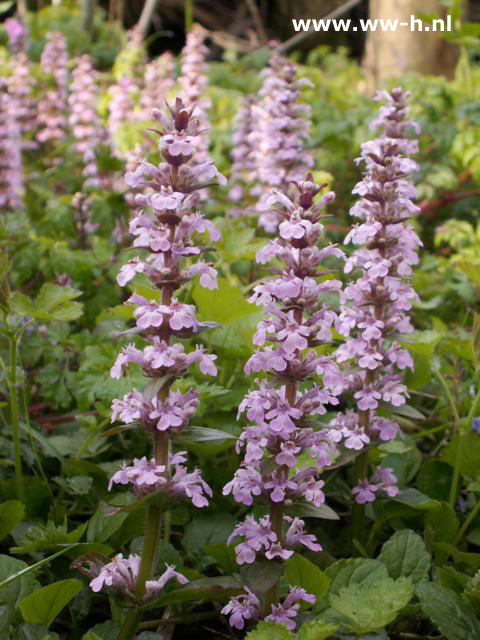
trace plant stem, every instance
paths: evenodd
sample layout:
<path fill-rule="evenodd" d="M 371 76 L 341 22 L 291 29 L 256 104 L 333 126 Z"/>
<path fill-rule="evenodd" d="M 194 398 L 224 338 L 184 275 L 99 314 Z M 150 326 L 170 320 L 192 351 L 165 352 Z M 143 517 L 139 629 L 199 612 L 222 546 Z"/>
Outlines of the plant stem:
<path fill-rule="evenodd" d="M 184 14 L 185 32 L 188 33 L 192 27 L 193 21 L 193 0 L 184 0 Z"/>
<path fill-rule="evenodd" d="M 117 640 L 131 640 L 135 634 L 141 619 L 141 614 L 135 609 L 130 609 L 125 618 L 119 635 Z"/>
<path fill-rule="evenodd" d="M 474 519 L 480 511 L 480 500 L 478 500 L 474 507 L 462 525 L 457 534 L 453 542 L 454 545 L 457 545 L 462 539 L 468 528 Z"/>
<path fill-rule="evenodd" d="M 278 542 L 281 544 L 283 537 L 283 525 L 284 507 L 283 502 L 274 502 L 270 499 L 270 506 L 269 513 L 271 530 L 276 534 Z M 265 593 L 265 615 L 271 614 L 271 606 L 278 603 L 280 594 L 280 580 L 277 580 L 275 584 Z M 296 400 L 297 388 L 296 383 L 287 383 L 285 395 L 290 406 L 294 405 Z M 302 314 L 301 310 L 295 310 L 295 319 L 299 325 L 302 320 Z M 276 471 L 279 477 L 284 471 L 286 467 L 279 466 Z M 286 472 L 288 475 L 288 468 Z"/>
<path fill-rule="evenodd" d="M 454 468 L 451 486 L 449 496 L 449 505 L 454 509 L 456 497 L 458 492 L 458 488 L 460 476 L 461 445 L 461 436 L 457 429 L 457 445 L 455 453 Z"/>
<path fill-rule="evenodd" d="M 281 543 L 283 531 L 283 503 L 279 503 L 271 502 L 269 513 L 271 526 L 271 530 L 276 533 L 278 541 Z M 271 612 L 271 607 L 278 603 L 280 594 L 280 583 L 278 579 L 273 586 L 265 593 L 265 615 L 269 615 Z"/>
<path fill-rule="evenodd" d="M 151 503 L 147 506 L 144 540 L 140 565 L 135 587 L 135 595 L 139 602 L 144 597 L 146 582 L 152 577 L 157 561 L 158 543 L 160 539 L 162 520 L 162 510 L 158 505 Z M 168 475 L 169 440 L 165 433 L 156 431 L 154 437 L 154 453 L 157 464 L 165 466 L 165 475 Z M 132 640 L 141 620 L 141 614 L 135 609 L 131 609 L 124 620 L 119 640 Z M 168 384 L 160 390 L 160 397 L 168 395 Z"/>
<path fill-rule="evenodd" d="M 15 482 L 17 499 L 24 502 L 24 486 L 22 470 L 20 442 L 20 430 L 18 404 L 17 383 L 17 335 L 12 335 L 10 342 L 11 369 L 10 374 L 10 395 L 11 417 L 13 436 L 14 451 L 15 471 Z"/>
<path fill-rule="evenodd" d="M 480 389 L 474 400 L 466 420 L 466 425 L 471 431 L 472 425 L 472 423 L 473 419 L 480 409 Z"/>
<path fill-rule="evenodd" d="M 365 540 L 365 520 L 364 505 L 354 501 L 352 509 L 352 538 L 355 539 L 363 545 Z M 354 468 L 354 478 L 355 486 L 367 477 L 368 469 L 368 451 L 365 450 L 356 457 Z M 358 555 L 358 550 L 354 549 L 355 555 Z"/>
<path fill-rule="evenodd" d="M 447 382 L 444 377 L 438 369 L 434 368 L 433 370 L 440 382 L 445 392 L 454 420 L 454 432 L 457 436 L 457 444 L 454 463 L 454 470 L 449 497 L 449 504 L 454 510 L 456 495 L 457 497 L 460 475 L 461 445 L 462 435 L 460 429 L 460 416 L 453 396 Z M 475 401 L 471 411 L 474 410 L 476 402 Z"/>

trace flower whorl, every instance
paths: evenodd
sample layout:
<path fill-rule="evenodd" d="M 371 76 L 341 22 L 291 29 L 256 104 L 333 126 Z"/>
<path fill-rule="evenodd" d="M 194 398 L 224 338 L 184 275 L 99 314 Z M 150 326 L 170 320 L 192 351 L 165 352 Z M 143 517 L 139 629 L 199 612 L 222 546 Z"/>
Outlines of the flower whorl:
<path fill-rule="evenodd" d="M 408 130 L 414 129 L 418 132 L 418 124 L 405 119 L 409 94 L 396 87 L 391 93 L 381 92 L 376 98 L 387 100 L 371 128 L 381 128 L 381 136 L 362 145 L 362 153 L 357 162 L 366 164 L 366 173 L 353 192 L 362 198 L 351 208 L 351 215 L 361 220 L 353 226 L 344 242 L 360 245 L 346 262 L 345 273 L 359 269 L 359 277 L 345 288 L 341 300 L 341 312 L 337 328 L 346 338 L 345 342 L 338 350 L 338 361 L 349 361 L 353 366 L 349 374 L 350 389 L 356 401 L 358 413 L 352 411 L 337 417 L 333 423 L 337 441 L 355 435 L 353 448 L 360 450 L 372 440 L 388 441 L 395 437 L 400 427 L 392 420 L 376 414 L 381 402 L 388 407 L 399 407 L 405 403 L 409 393 L 402 381 L 401 371 L 407 368 L 413 369 L 413 361 L 409 353 L 398 341 L 403 334 L 413 331 L 408 312 L 417 296 L 407 279 L 418 262 L 417 252 L 422 243 L 407 219 L 419 212 L 419 207 L 414 204 L 415 188 L 409 181 L 411 173 L 417 169 L 416 163 L 407 156 L 418 151 L 418 141 L 408 137 Z M 365 478 L 355 492 L 358 502 L 372 501 L 376 491 L 385 490 L 394 495 L 395 477 L 390 474 L 388 483 L 377 482 L 370 486 Z"/>

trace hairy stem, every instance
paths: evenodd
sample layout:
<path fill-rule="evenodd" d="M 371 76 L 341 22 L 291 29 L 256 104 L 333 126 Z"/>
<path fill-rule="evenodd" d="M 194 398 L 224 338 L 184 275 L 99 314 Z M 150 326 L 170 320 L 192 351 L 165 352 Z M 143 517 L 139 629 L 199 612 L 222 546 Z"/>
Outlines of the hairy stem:
<path fill-rule="evenodd" d="M 365 537 L 365 518 L 364 505 L 354 501 L 352 509 L 352 539 L 357 540 L 362 545 L 364 545 Z M 368 471 L 368 451 L 365 450 L 356 457 L 354 468 L 354 480 L 355 486 L 367 477 Z M 358 551 L 354 546 L 353 550 L 356 555 L 358 555 Z"/>
<path fill-rule="evenodd" d="M 283 536 L 283 526 L 284 506 L 282 502 L 276 502 L 270 501 L 270 507 L 269 511 L 270 521 L 272 531 L 276 534 L 277 540 L 281 543 Z M 280 595 L 280 581 L 278 580 L 267 592 L 265 596 L 265 615 L 271 614 L 271 606 L 278 603 Z M 295 403 L 296 397 L 296 383 L 290 383 L 286 385 L 286 399 L 291 406 Z M 296 319 L 300 324 L 302 316 L 301 317 L 301 310 L 299 315 Z M 277 474 L 282 474 L 282 467 L 277 468 Z M 288 474 L 288 470 L 285 472 Z"/>
<path fill-rule="evenodd" d="M 277 534 L 277 539 L 281 542 L 283 533 L 283 503 L 277 503 L 271 502 L 270 505 L 269 513 L 272 531 Z M 278 579 L 275 584 L 265 593 L 265 615 L 269 615 L 271 612 L 271 607 L 278 603 L 280 595 L 280 583 Z"/>

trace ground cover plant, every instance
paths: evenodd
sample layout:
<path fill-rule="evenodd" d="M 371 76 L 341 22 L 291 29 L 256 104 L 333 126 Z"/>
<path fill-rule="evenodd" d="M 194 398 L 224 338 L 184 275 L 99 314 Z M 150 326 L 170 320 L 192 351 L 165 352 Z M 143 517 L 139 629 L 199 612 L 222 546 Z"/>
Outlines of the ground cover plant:
<path fill-rule="evenodd" d="M 179 56 L 167 51 L 149 60 L 143 38 L 95 17 L 95 40 L 73 26 L 79 18 L 75 6 L 62 4 L 2 22 L 0 57 L 0 417 L 0 638 L 19 640 L 78 640 L 224 638 L 258 640 L 480 639 L 480 336 L 478 232 L 480 200 L 480 71 L 474 59 L 475 37 L 466 39 L 453 80 L 408 74 L 369 97 L 360 67 L 341 50 L 315 49 L 303 62 L 284 56 L 275 42 L 248 56 L 229 51 L 209 63 L 210 33 L 194 24 Z"/>

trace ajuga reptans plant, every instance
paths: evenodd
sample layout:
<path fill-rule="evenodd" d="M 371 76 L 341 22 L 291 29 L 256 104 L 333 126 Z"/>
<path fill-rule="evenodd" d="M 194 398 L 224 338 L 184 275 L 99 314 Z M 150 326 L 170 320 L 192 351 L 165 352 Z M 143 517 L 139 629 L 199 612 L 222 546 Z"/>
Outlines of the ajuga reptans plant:
<path fill-rule="evenodd" d="M 199 470 L 188 471 L 185 451 L 171 451 L 171 441 L 180 430 L 184 429 L 198 407 L 200 395 L 193 389 L 183 393 L 175 388 L 175 381 L 185 375 L 190 366 L 197 364 L 203 374 L 216 376 L 215 356 L 208 354 L 200 343 L 191 351 L 182 343 L 182 339 L 195 337 L 213 325 L 197 320 L 194 305 L 182 303 L 175 295 L 180 286 L 198 276 L 200 285 L 211 289 L 217 287 L 216 272 L 211 264 L 198 259 L 207 249 L 201 238 L 206 233 L 212 242 L 220 238 L 214 226 L 197 211 L 199 189 L 215 181 L 226 182 L 211 163 L 201 164 L 194 162 L 196 136 L 201 135 L 199 122 L 178 98 L 166 117 L 156 109 L 152 117 L 159 122 L 159 146 L 163 162 L 157 167 L 145 161 L 125 176 L 129 187 L 144 190 L 135 197 L 140 208 L 130 222 L 130 231 L 135 238 L 133 246 L 143 250 L 143 256 L 132 259 L 122 267 L 118 276 L 119 285 L 125 286 L 138 274 L 143 274 L 159 292 L 160 302 L 133 293 L 127 302 L 135 307 L 134 315 L 136 326 L 132 333 L 141 333 L 147 342 L 143 350 L 131 344 L 122 349 L 112 369 L 112 376 L 117 379 L 128 365 L 140 365 L 150 382 L 142 391 L 134 389 L 122 398 L 113 402 L 112 421 L 121 421 L 128 427 L 140 426 L 152 436 L 153 455 L 128 462 L 112 476 L 109 487 L 127 484 L 138 498 L 153 496 L 148 503 L 142 555 L 118 556 L 101 568 L 97 567 L 91 586 L 94 591 L 105 590 L 119 592 L 138 605 L 154 598 L 161 592 L 166 581 L 175 578 L 182 584 L 188 580 L 169 565 L 161 578 L 152 579 L 156 561 L 158 537 L 162 526 L 162 514 L 168 504 L 179 499 L 189 499 L 197 508 L 206 506 L 212 490 L 204 481 Z M 139 615 L 134 606 L 126 616 L 120 637 L 124 640 L 133 636 L 139 621 Z"/>
<path fill-rule="evenodd" d="M 257 254 L 257 263 L 264 264 L 276 259 L 282 266 L 272 269 L 278 276 L 255 286 L 251 300 L 264 308 L 266 317 L 259 323 L 253 342 L 260 347 L 244 366 L 246 374 L 263 372 L 267 377 L 257 381 L 257 388 L 247 394 L 240 406 L 239 414 L 245 413 L 249 424 L 239 438 L 238 451 L 244 450 L 244 459 L 233 480 L 224 487 L 224 494 L 232 494 L 237 502 L 249 506 L 256 502 L 265 506 L 266 515 L 257 519 L 251 514 L 233 530 L 229 541 L 238 540 L 235 548 L 238 565 L 250 564 L 262 558 L 280 563 L 293 555 L 295 547 L 302 546 L 314 552 L 322 550 L 314 536 L 304 531 L 304 521 L 294 515 L 294 508 L 305 501 L 318 508 L 324 503 L 323 482 L 319 477 L 322 469 L 332 463 L 336 451 L 335 446 L 328 438 L 326 425 L 319 424 L 316 417 L 325 414 L 329 405 L 336 405 L 343 386 L 343 376 L 331 356 L 318 354 L 315 347 L 328 344 L 332 339 L 332 329 L 337 319 L 336 313 L 324 302 L 326 296 L 338 292 L 342 284 L 337 280 L 323 278 L 329 271 L 322 265 L 327 258 L 343 258 L 343 252 L 334 245 L 320 248 L 316 245 L 323 233 L 322 208 L 335 197 L 331 191 L 314 202 L 320 190 L 309 173 L 304 180 L 295 183 L 296 195 L 291 199 L 282 193 L 274 191 L 268 201 L 279 221 L 278 236 Z M 312 604 L 316 598 L 297 587 L 291 587 L 283 600 L 278 581 L 266 594 L 247 589 L 244 595 L 233 598 L 223 609 L 233 627 L 243 628 L 245 620 L 263 618 L 294 628 L 301 601 Z M 311 457 L 311 466 L 302 465 L 302 470 L 294 469 L 304 453 Z"/>
<path fill-rule="evenodd" d="M 347 338 L 337 352 L 338 361 L 347 361 L 350 366 L 347 376 L 350 390 L 356 403 L 356 408 L 338 416 L 333 422 L 332 437 L 338 440 L 345 439 L 346 446 L 361 451 L 356 461 L 356 486 L 353 491 L 357 504 L 372 502 L 378 492 L 385 492 L 392 497 L 398 493 L 393 469 L 378 467 L 372 478 L 368 479 L 368 453 L 365 448 L 371 443 L 390 441 L 399 433 L 399 425 L 388 415 L 407 401 L 408 391 L 402 380 L 402 371 L 407 368 L 413 369 L 413 360 L 405 346 L 401 344 L 402 335 L 413 331 L 408 312 L 417 296 L 408 280 L 413 266 L 419 262 L 417 252 L 421 243 L 408 219 L 420 210 L 413 202 L 416 192 L 409 179 L 418 166 L 408 156 L 418 150 L 418 141 L 407 137 L 410 131 L 418 131 L 418 124 L 406 119 L 408 94 L 398 87 L 389 93 L 381 91 L 376 98 L 386 100 L 371 128 L 382 130 L 377 139 L 363 144 L 358 163 L 366 165 L 366 173 L 353 191 L 362 198 L 351 208 L 351 215 L 361 220 L 353 226 L 345 241 L 360 245 L 346 262 L 345 272 L 359 272 L 359 277 L 348 284 L 343 291 L 338 329 Z M 358 518 L 355 535 L 363 537 L 359 529 L 362 518 Z"/>

